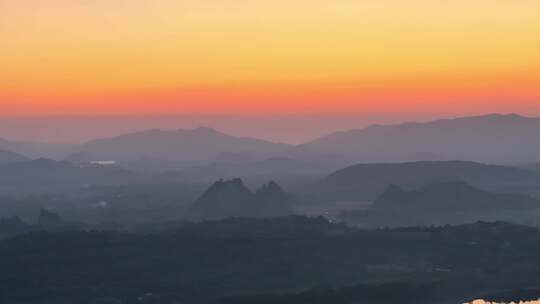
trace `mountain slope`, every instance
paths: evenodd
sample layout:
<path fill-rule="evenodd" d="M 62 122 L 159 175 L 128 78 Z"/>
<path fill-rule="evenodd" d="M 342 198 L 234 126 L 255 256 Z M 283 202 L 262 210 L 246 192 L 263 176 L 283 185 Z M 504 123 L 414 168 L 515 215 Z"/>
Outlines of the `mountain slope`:
<path fill-rule="evenodd" d="M 120 161 L 141 159 L 147 157 L 168 160 L 183 161 L 206 160 L 214 160 L 222 158 L 233 157 L 248 160 L 275 155 L 289 148 L 288 145 L 270 142 L 251 138 L 231 136 L 209 128 L 199 128 L 190 130 L 175 130 L 171 131 L 159 130 L 150 130 L 122 135 L 117 137 L 94 140 L 80 146 L 78 150 L 92 156 L 97 160 L 115 160 Z"/>
<path fill-rule="evenodd" d="M 28 159 L 28 158 L 20 154 L 8 151 L 2 150 L 0 150 L 0 165 L 4 165 L 7 164 L 20 162 L 29 160 Z"/>
<path fill-rule="evenodd" d="M 279 186 L 273 182 L 264 185 L 254 193 L 246 187 L 241 179 L 236 178 L 231 180 L 220 180 L 212 185 L 193 205 L 191 209 L 191 213 L 195 218 L 204 219 L 214 219 L 232 217 L 272 217 L 288 215 L 292 213 L 289 195 Z"/>
<path fill-rule="evenodd" d="M 378 226 L 399 226 L 457 224 L 480 221 L 512 221 L 520 223 L 526 223 L 535 211 L 540 209 L 540 200 L 525 195 L 509 194 L 490 192 L 478 189 L 464 182 L 458 181 L 444 182 L 430 184 L 414 190 L 405 190 L 399 186 L 391 185 L 379 196 L 367 211 L 353 211 L 345 212 L 342 217 L 350 223 Z"/>
<path fill-rule="evenodd" d="M 274 179 L 282 177 L 298 177 L 315 175 L 320 176 L 331 171 L 318 164 L 287 158 L 271 158 L 260 161 L 243 163 L 228 163 L 214 162 L 210 164 L 195 166 L 176 171 L 170 171 L 166 173 L 169 177 L 174 177 L 185 180 L 208 181 L 212 181 L 218 178 L 232 178 L 236 177 L 249 178 L 258 177 L 268 179 Z"/>
<path fill-rule="evenodd" d="M 377 162 L 428 160 L 466 160 L 486 162 L 527 162 L 540 161 L 540 136 L 540 118 L 531 118 L 512 114 L 508 115 L 492 114 L 490 115 L 440 120 L 424 123 L 408 123 L 382 126 L 376 125 L 367 128 L 335 133 L 304 144 L 300 148 L 321 153 L 332 159 L 344 161 L 363 162 Z"/>
<path fill-rule="evenodd" d="M 429 213 L 464 212 L 477 212 L 481 213 L 496 210 L 519 210 L 540 208 L 540 201 L 527 196 L 511 194 L 494 193 L 478 189 L 464 182 L 459 181 L 428 184 L 421 188 L 409 191 L 405 190 L 398 186 L 393 185 L 389 186 L 387 190 L 375 200 L 371 208 L 373 210 L 402 211 L 402 212 L 419 213 L 425 216 Z"/>
<path fill-rule="evenodd" d="M 31 225 L 24 223 L 18 216 L 14 216 L 9 218 L 0 218 L 0 240 L 12 237 L 21 234 L 29 232 L 33 230 Z"/>
<path fill-rule="evenodd" d="M 21 141 L 16 141 L 0 138 L 0 150 L 8 151 L 26 156 L 32 158 L 48 158 L 59 159 L 65 157 L 74 146 L 70 144 L 52 143 L 31 142 Z"/>
<path fill-rule="evenodd" d="M 423 162 L 389 163 L 357 164 L 337 171 L 330 175 L 320 182 L 312 186 L 307 190 L 315 193 L 340 200 L 371 200 L 384 191 L 389 185 L 393 184 L 408 188 L 420 187 L 431 183 L 457 180 L 461 180 L 483 189 L 510 192 L 534 193 L 540 186 L 540 174 L 530 171 L 517 168 L 462 161 L 421 161 Z"/>
<path fill-rule="evenodd" d="M 79 167 L 67 162 L 62 162 L 45 159 L 38 159 L 29 161 L 21 162 L 0 166 L 0 193 L 26 193 L 24 192 L 36 193 L 41 192 L 46 193 L 86 187 L 92 185 L 115 185 L 138 181 L 140 177 L 130 172 L 119 168 L 111 167 Z"/>

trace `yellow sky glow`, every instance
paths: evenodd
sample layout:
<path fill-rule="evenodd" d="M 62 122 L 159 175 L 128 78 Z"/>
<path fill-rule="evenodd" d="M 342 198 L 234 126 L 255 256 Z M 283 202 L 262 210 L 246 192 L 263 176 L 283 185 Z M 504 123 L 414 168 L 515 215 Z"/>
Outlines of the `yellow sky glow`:
<path fill-rule="evenodd" d="M 7 114 L 53 114 L 194 112 L 260 113 L 279 105 L 291 112 L 384 111 L 385 107 L 425 105 L 435 108 L 459 105 L 488 106 L 490 101 L 507 108 L 514 106 L 533 107 L 540 104 L 540 2 L 535 0 L 456 0 L 452 1 L 432 0 L 337 0 L 333 1 L 311 0 L 284 1 L 212 0 L 157 1 L 129 0 L 0 0 L 0 105 Z"/>

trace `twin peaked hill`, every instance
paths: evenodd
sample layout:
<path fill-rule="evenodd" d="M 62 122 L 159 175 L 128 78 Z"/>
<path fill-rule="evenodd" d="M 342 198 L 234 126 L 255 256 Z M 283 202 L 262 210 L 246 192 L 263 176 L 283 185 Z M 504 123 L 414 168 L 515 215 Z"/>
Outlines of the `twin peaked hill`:
<path fill-rule="evenodd" d="M 192 216 L 199 219 L 214 219 L 232 217 L 274 217 L 288 215 L 292 214 L 292 209 L 290 204 L 291 200 L 290 196 L 278 185 L 274 182 L 269 182 L 254 192 L 247 188 L 241 179 L 236 178 L 231 180 L 220 180 L 216 182 L 195 202 L 190 211 Z"/>

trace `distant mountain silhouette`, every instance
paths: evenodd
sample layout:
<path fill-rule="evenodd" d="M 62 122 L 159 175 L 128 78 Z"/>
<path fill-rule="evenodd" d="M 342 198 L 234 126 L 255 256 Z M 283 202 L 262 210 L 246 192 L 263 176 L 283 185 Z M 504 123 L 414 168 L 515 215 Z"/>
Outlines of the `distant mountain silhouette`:
<path fill-rule="evenodd" d="M 440 120 L 424 123 L 413 122 L 394 125 L 375 125 L 367 128 L 334 133 L 299 146 L 306 151 L 314 151 L 324 155 L 327 160 L 346 162 L 389 162 L 427 160 L 465 160 L 485 162 L 529 162 L 540 161 L 540 118 L 531 118 L 513 114 L 507 115 L 494 114 L 490 115 Z"/>
<path fill-rule="evenodd" d="M 253 197 L 253 200 L 256 206 L 257 206 L 254 215 L 262 216 L 263 217 L 288 215 L 292 213 L 291 200 L 290 195 L 283 190 L 278 184 L 271 180 L 269 183 L 263 185 L 258 189 L 256 191 Z"/>
<path fill-rule="evenodd" d="M 220 180 L 214 183 L 194 204 L 191 209 L 191 213 L 194 217 L 202 219 L 214 219 L 232 217 L 269 217 L 282 216 L 292 214 L 290 203 L 291 201 L 290 196 L 279 186 L 273 182 L 264 185 L 254 193 L 246 187 L 241 179 L 237 178 L 230 180 Z"/>
<path fill-rule="evenodd" d="M 91 162 L 96 160 L 97 159 L 89 154 L 90 153 L 84 152 L 76 152 L 68 155 L 68 156 L 63 160 L 68 162 L 82 164 L 87 163 L 91 163 Z"/>
<path fill-rule="evenodd" d="M 50 211 L 42 209 L 40 212 L 38 219 L 38 224 L 45 227 L 53 227 L 65 225 L 63 221 L 59 215 Z"/>
<path fill-rule="evenodd" d="M 290 147 L 284 144 L 274 143 L 262 140 L 244 137 L 236 137 L 222 133 L 210 128 L 199 128 L 190 130 L 175 130 L 171 131 L 159 130 L 149 130 L 110 138 L 93 140 L 78 147 L 79 151 L 91 156 L 97 160 L 133 161 L 146 157 L 155 158 L 164 160 L 185 161 L 207 160 L 214 161 L 226 154 L 240 154 L 245 159 L 249 160 L 266 158 L 282 152 Z"/>
<path fill-rule="evenodd" d="M 70 144 L 56 143 L 33 142 L 23 141 L 16 141 L 4 139 L 0 138 L 0 150 L 4 150 L 23 155 L 30 158 L 50 158 L 59 159 L 64 157 L 75 145 Z"/>
<path fill-rule="evenodd" d="M 184 180 L 191 180 L 206 181 L 215 180 L 216 176 L 224 178 L 232 178 L 240 176 L 244 178 L 253 177 L 269 178 L 286 177 L 294 177 L 312 175 L 322 175 L 331 171 L 318 164 L 289 158 L 271 158 L 260 161 L 245 163 L 238 163 L 216 162 L 209 164 L 191 167 L 176 171 L 167 172 L 168 177 L 175 177 Z"/>
<path fill-rule="evenodd" d="M 0 193 L 8 193 L 12 192 L 17 193 L 34 192 L 32 193 L 43 192 L 47 193 L 84 187 L 92 185 L 111 185 L 124 184 L 138 181 L 139 177 L 131 172 L 115 167 L 83 167 L 74 165 L 68 162 L 62 162 L 46 159 L 38 159 L 34 160 L 21 162 L 0 166 Z"/>
<path fill-rule="evenodd" d="M 28 158 L 20 154 L 8 151 L 2 150 L 0 150 L 0 165 L 8 164 L 13 163 L 25 161 L 29 160 Z"/>
<path fill-rule="evenodd" d="M 521 169 L 537 172 L 540 172 L 540 163 L 534 163 L 530 164 L 521 164 L 518 166 L 517 167 Z"/>
<path fill-rule="evenodd" d="M 416 190 L 408 191 L 396 185 L 391 185 L 373 204 L 372 209 L 377 210 L 403 210 L 407 212 L 422 212 L 426 213 L 431 212 L 484 212 L 492 210 L 511 210 L 540 208 L 540 200 L 525 196 L 519 195 L 494 193 L 478 189 L 462 181 L 455 181 L 430 184 Z"/>
<path fill-rule="evenodd" d="M 422 161 L 420 162 L 360 164 L 354 165 L 337 171 L 320 182 L 310 187 L 306 191 L 311 192 L 338 200 L 372 200 L 384 191 L 389 185 L 393 184 L 408 188 L 417 188 L 431 183 L 448 181 L 461 180 L 483 189 L 507 192 L 525 192 L 540 188 L 540 173 L 509 167 L 462 161 Z"/>
<path fill-rule="evenodd" d="M 42 209 L 39 214 L 37 224 L 29 224 L 20 219 L 18 216 L 14 216 L 7 218 L 0 218 L 0 240 L 3 239 L 8 238 L 27 233 L 39 231 L 49 231 L 53 232 L 66 231 L 77 231 L 81 230 L 81 226 L 75 223 L 64 221 L 57 213 Z"/>
<path fill-rule="evenodd" d="M 462 181 L 454 181 L 429 184 L 421 188 L 409 191 L 395 185 L 390 185 L 375 201 L 367 211 L 358 211 L 346 212 L 343 217 L 351 221 L 369 223 L 384 226 L 443 224 L 451 224 L 473 222 L 480 220 L 488 220 L 492 221 L 501 220 L 509 221 L 516 220 L 523 220 L 523 214 L 527 215 L 530 211 L 540 209 L 540 200 L 524 195 L 496 193 L 478 189 Z"/>
<path fill-rule="evenodd" d="M 9 218 L 0 219 L 0 239 L 8 238 L 14 236 L 32 231 L 35 228 L 24 222 L 17 216 L 14 216 Z"/>
<path fill-rule="evenodd" d="M 154 129 L 107 138 L 97 139 L 79 145 L 13 141 L 0 139 L 0 149 L 14 152 L 33 158 L 42 157 L 80 162 L 113 160 L 124 162 L 138 162 L 148 158 L 165 162 L 186 162 L 251 163 L 270 158 L 288 158 L 340 166 L 360 162 L 397 162 L 431 160 L 463 160 L 494 163 L 531 163 L 540 162 L 540 136 L 540 118 L 526 117 L 514 114 L 491 114 L 480 116 L 446 119 L 420 123 L 414 122 L 392 125 L 374 125 L 366 128 L 337 132 L 300 145 L 294 146 L 252 138 L 232 136 L 209 128 L 166 130 Z"/>
<path fill-rule="evenodd" d="M 56 213 L 49 210 L 42 209 L 39 214 L 38 221 L 38 227 L 40 230 L 51 231 L 61 231 L 78 230 L 79 228 L 78 224 L 68 222 L 63 220 L 61 216 Z"/>

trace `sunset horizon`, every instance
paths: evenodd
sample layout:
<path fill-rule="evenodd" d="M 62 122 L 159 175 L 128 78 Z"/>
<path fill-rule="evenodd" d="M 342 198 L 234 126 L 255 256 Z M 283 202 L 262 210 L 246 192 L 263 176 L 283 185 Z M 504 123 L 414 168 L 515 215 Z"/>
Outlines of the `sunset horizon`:
<path fill-rule="evenodd" d="M 0 34 L 3 46 L 0 50 L 0 81 L 3 85 L 0 95 L 1 117 L 68 115 L 155 115 L 172 114 L 205 115 L 372 115 L 463 116 L 471 113 L 512 112 L 540 115 L 540 41 L 535 34 L 540 30 L 540 3 L 533 1 L 454 1 L 450 2 L 419 0 L 407 1 L 299 1 L 252 2 L 243 0 L 217 1 L 114 1 L 73 1 L 57 0 L 47 4 L 30 1 L 5 0 L 0 3 Z"/>
<path fill-rule="evenodd" d="M 539 303 L 540 267 L 540 0 L 0 0 L 0 304 L 472 304 Z"/>
<path fill-rule="evenodd" d="M 361 115 L 357 114 L 341 115 L 322 114 L 318 115 L 287 114 L 273 115 L 235 115 L 225 114 L 203 115 L 191 114 L 120 115 L 116 114 L 102 115 L 60 115 L 0 117 L 0 138 L 19 141 L 32 141 L 56 143 L 81 143 L 101 138 L 105 138 L 150 130 L 172 131 L 177 130 L 190 130 L 198 128 L 210 128 L 233 136 L 253 138 L 292 145 L 298 145 L 335 132 L 364 129 L 373 126 L 397 126 L 408 123 L 428 123 L 443 120 L 497 116 L 503 117 L 514 116 L 530 118 L 540 118 L 540 113 L 532 112 L 532 115 L 516 112 L 474 112 L 465 114 L 448 115 L 416 114 L 403 113 L 380 115 Z"/>

